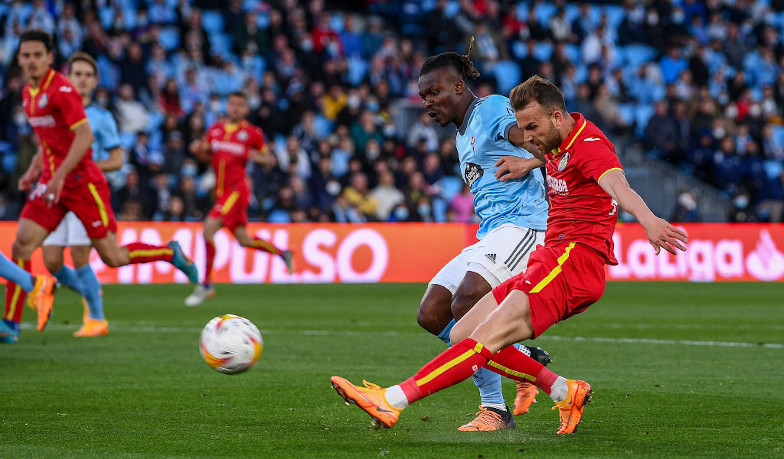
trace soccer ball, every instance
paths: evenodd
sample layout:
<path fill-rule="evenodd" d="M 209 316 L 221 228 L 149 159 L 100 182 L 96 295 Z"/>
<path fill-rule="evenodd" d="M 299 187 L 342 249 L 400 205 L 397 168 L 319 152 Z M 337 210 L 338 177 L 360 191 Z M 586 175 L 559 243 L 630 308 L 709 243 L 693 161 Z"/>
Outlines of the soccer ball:
<path fill-rule="evenodd" d="M 200 342 L 200 350 L 203 357 L 209 366 L 219 372 L 226 374 L 236 374 L 244 371 L 253 366 L 262 354 L 263 344 L 262 336 L 258 329 L 249 319 L 233 314 L 227 314 L 213 318 L 206 326 L 201 333 Z"/>

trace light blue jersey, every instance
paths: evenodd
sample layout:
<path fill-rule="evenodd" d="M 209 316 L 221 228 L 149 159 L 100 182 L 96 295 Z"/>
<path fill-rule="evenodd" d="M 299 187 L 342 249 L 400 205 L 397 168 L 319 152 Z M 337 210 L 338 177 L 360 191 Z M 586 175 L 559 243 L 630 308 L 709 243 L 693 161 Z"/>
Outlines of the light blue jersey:
<path fill-rule="evenodd" d="M 469 186 L 474 196 L 473 203 L 481 222 L 476 238 L 481 239 L 491 230 L 506 223 L 542 231 L 546 229 L 548 205 L 542 172 L 537 168 L 521 178 L 502 182 L 495 178 L 496 162 L 503 156 L 534 157 L 531 153 L 511 143 L 508 139 L 509 131 L 516 121 L 508 98 L 498 95 L 492 95 L 484 98 L 478 98 L 469 106 L 462 124 L 456 135 L 456 145 L 464 180 Z"/>
<path fill-rule="evenodd" d="M 121 146 L 121 142 L 118 131 L 117 125 L 111 113 L 105 109 L 95 104 L 91 104 L 85 108 L 85 112 L 96 140 L 92 143 L 93 159 L 96 162 L 105 160 L 110 157 L 109 152 L 113 149 Z M 116 190 L 122 187 L 125 183 L 126 172 L 124 163 L 123 168 L 116 171 L 105 172 L 106 178 L 112 190 Z"/>

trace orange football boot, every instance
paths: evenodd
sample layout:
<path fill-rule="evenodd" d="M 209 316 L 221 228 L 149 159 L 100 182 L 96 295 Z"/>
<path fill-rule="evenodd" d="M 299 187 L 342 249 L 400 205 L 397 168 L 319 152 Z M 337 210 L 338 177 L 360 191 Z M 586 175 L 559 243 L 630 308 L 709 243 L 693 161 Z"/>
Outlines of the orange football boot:
<path fill-rule="evenodd" d="M 560 426 L 556 433 L 559 434 L 570 434 L 574 433 L 582 419 L 583 410 L 585 405 L 591 401 L 592 388 L 587 382 L 579 380 L 567 380 L 568 389 L 568 393 L 566 397 L 563 401 L 555 403 L 553 410 L 558 409 L 560 417 Z"/>
<path fill-rule="evenodd" d="M 364 387 L 355 386 L 347 380 L 338 376 L 332 376 L 331 381 L 333 387 L 341 397 L 345 400 L 346 404 L 355 404 L 371 416 L 373 424 L 378 427 L 391 428 L 396 424 L 399 418 L 401 410 L 390 405 L 385 398 L 385 389 L 375 384 L 363 380 Z"/>
<path fill-rule="evenodd" d="M 531 404 L 536 403 L 536 397 L 539 392 L 535 385 L 527 381 L 521 381 L 516 383 L 517 393 L 514 403 L 514 409 L 513 413 L 515 416 L 524 414 L 528 412 Z"/>
<path fill-rule="evenodd" d="M 515 428 L 515 422 L 513 417 L 508 409 L 505 411 L 493 408 L 480 406 L 480 410 L 477 414 L 478 416 L 470 422 L 458 428 L 459 431 L 494 431 Z"/>

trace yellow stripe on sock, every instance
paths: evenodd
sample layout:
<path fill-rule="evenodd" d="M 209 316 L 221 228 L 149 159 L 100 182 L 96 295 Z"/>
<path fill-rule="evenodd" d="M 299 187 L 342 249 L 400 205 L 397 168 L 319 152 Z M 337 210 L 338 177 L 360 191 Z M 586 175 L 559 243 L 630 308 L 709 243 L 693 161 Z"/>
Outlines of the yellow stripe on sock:
<path fill-rule="evenodd" d="M 421 379 L 416 381 L 417 385 L 421 386 L 431 381 L 445 372 L 450 369 L 476 354 L 480 353 L 483 347 L 482 343 L 477 343 L 477 345 L 472 349 L 464 353 L 444 364 Z"/>
<path fill-rule="evenodd" d="M 100 216 L 104 227 L 107 227 L 109 223 L 108 215 L 103 202 L 94 184 L 88 182 L 88 188 L 96 203 L 98 207 Z"/>
<path fill-rule="evenodd" d="M 526 379 L 532 382 L 535 382 L 537 378 L 534 377 L 525 373 L 519 372 L 503 366 L 491 360 L 486 364 L 498 369 L 510 375 Z"/>
<path fill-rule="evenodd" d="M 528 293 L 537 293 L 549 284 L 556 276 L 562 272 L 562 266 L 568 258 L 571 250 L 573 249 L 576 244 L 575 242 L 571 242 L 564 252 L 557 260 L 559 264 L 543 279 Z"/>
<path fill-rule="evenodd" d="M 173 250 L 169 249 L 151 249 L 147 250 L 135 250 L 129 252 L 129 258 L 140 257 L 147 257 L 165 255 L 173 255 Z"/>

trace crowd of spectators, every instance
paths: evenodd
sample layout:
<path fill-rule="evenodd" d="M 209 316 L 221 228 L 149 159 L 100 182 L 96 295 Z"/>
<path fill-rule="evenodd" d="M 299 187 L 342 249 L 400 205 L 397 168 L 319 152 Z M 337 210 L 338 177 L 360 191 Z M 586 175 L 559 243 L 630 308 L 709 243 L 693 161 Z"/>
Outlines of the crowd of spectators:
<path fill-rule="evenodd" d="M 37 147 L 21 107 L 23 78 L 14 58 L 20 32 L 30 26 L 51 32 L 56 40 L 56 66 L 61 69 L 67 56 L 81 48 L 98 61 L 100 84 L 93 101 L 114 113 L 128 157 L 127 165 L 111 178 L 114 208 L 121 220 L 201 221 L 210 207 L 213 178 L 208 166 L 190 153 L 189 145 L 222 115 L 227 94 L 238 89 L 247 92 L 251 109 L 249 120 L 263 128 L 276 160 L 248 168 L 253 191 L 250 219 L 276 222 L 473 221 L 470 191 L 462 183 L 452 136 L 412 109 L 420 103 L 415 80 L 426 56 L 448 50 L 464 51 L 471 35 L 477 39 L 472 57 L 483 76 L 472 85 L 478 96 L 507 92 L 515 84 L 535 72 L 560 84 L 570 110 L 581 111 L 612 135 L 634 135 L 654 155 L 719 188 L 734 205 L 733 221 L 781 220 L 784 203 L 784 75 L 783 14 L 764 0 L 673 0 L 567 3 L 562 1 L 502 2 L 495 0 L 455 0 L 335 2 L 320 0 L 37 0 L 29 2 L 0 3 L 2 97 L 0 101 L 0 219 L 16 219 L 23 198 L 16 190 L 16 183 Z M 683 219 L 698 219 L 698 212 L 685 210 Z M 686 196 L 678 204 L 693 204 Z"/>

